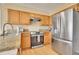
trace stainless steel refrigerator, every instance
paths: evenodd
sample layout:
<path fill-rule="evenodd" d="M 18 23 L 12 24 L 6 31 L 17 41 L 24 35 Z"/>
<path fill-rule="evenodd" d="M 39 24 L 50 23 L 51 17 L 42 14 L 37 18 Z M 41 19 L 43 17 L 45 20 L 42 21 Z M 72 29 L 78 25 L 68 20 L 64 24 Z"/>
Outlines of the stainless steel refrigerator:
<path fill-rule="evenodd" d="M 70 55 L 75 54 L 79 54 L 79 35 L 78 37 L 79 33 L 79 12 L 72 10 L 74 9 L 69 9 L 67 10 L 66 10 L 57 14 L 52 17 L 53 22 L 52 33 L 53 37 L 52 35 L 53 38 L 51 38 L 55 40 L 52 42 L 52 48 L 57 52 L 60 54 Z"/>

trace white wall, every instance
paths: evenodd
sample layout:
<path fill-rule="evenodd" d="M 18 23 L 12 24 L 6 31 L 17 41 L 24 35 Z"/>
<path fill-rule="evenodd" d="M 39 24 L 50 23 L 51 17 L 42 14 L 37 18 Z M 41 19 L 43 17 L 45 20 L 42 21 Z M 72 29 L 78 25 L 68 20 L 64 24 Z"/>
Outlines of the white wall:
<path fill-rule="evenodd" d="M 2 22 L 1 17 L 1 4 L 0 7 L 0 34 L 1 32 L 1 25 L 2 23 L 1 20 Z"/>

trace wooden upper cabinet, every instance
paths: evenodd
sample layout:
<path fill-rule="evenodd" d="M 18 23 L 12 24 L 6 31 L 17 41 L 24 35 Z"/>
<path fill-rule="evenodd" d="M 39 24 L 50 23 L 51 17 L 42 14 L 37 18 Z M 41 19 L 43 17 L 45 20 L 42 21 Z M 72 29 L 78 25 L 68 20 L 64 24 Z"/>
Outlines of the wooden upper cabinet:
<path fill-rule="evenodd" d="M 40 25 L 47 26 L 51 25 L 51 20 L 49 16 L 43 15 L 32 13 L 30 13 L 30 17 L 33 17 L 41 19 L 40 24 Z"/>
<path fill-rule="evenodd" d="M 8 22 L 12 24 L 19 24 L 19 18 L 20 14 L 19 16 L 20 12 L 18 11 L 9 9 L 8 12 Z"/>
<path fill-rule="evenodd" d="M 45 16 L 45 25 L 50 25 L 50 20 L 49 16 Z"/>
<path fill-rule="evenodd" d="M 41 20 L 41 25 L 43 25 L 47 26 L 51 25 L 51 20 L 49 16 L 42 15 Z"/>
<path fill-rule="evenodd" d="M 75 11 L 79 11 L 79 4 L 77 4 L 73 6 Z"/>
<path fill-rule="evenodd" d="M 51 21 L 50 17 L 45 15 L 41 15 L 39 14 L 26 12 L 20 11 L 9 9 L 8 12 L 8 20 L 9 18 L 8 22 L 12 24 L 16 24 L 17 26 L 17 24 L 24 25 L 29 25 L 30 23 L 30 18 L 32 17 L 41 19 L 40 24 L 41 25 L 45 26 L 49 26 Z"/>
<path fill-rule="evenodd" d="M 41 17 L 41 25 L 42 25 L 46 24 L 44 22 L 45 18 L 43 14 Z"/>
<path fill-rule="evenodd" d="M 31 24 L 30 23 L 30 17 L 29 13 L 25 12 L 20 12 L 20 24 L 25 25 Z"/>

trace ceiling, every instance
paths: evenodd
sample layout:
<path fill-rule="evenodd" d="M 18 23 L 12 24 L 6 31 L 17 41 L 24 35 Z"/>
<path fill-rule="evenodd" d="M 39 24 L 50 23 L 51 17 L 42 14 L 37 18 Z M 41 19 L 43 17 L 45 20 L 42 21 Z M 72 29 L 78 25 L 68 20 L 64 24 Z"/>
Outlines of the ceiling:
<path fill-rule="evenodd" d="M 14 6 L 23 8 L 27 10 L 32 11 L 43 13 L 49 15 L 53 14 L 59 11 L 60 10 L 70 6 L 74 4 L 70 3 L 15 3 L 17 4 L 14 3 L 10 4 L 12 3 L 8 4 L 4 4 L 2 5 Z"/>

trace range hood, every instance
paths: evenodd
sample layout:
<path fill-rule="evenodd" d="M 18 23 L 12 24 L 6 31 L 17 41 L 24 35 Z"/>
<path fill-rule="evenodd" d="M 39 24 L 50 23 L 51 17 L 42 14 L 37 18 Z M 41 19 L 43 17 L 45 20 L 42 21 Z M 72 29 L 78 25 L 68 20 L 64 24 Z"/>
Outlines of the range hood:
<path fill-rule="evenodd" d="M 40 20 L 42 19 L 33 17 L 31 18 L 30 19 L 31 24 L 37 24 L 35 23 L 42 21 Z"/>

